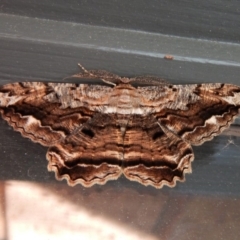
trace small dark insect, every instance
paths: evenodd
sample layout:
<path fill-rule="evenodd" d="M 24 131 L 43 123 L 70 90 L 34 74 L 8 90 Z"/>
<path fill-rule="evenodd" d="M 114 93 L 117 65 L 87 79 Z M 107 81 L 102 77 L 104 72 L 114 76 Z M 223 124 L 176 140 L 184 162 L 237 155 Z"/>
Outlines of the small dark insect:
<path fill-rule="evenodd" d="M 164 59 L 169 60 L 173 60 L 175 58 L 171 55 L 166 55 L 165 54 Z"/>

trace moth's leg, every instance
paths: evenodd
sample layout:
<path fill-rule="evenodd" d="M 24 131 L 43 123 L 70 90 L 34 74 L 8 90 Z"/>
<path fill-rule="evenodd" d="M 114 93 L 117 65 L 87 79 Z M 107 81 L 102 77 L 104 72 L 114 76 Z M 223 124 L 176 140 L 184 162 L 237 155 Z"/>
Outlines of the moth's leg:
<path fill-rule="evenodd" d="M 132 82 L 135 82 L 141 84 L 159 85 L 170 84 L 167 81 L 159 77 L 151 76 L 147 75 L 149 76 L 139 76 L 128 79 Z"/>
<path fill-rule="evenodd" d="M 114 86 L 120 81 L 121 77 L 112 73 L 108 72 L 104 70 L 89 70 L 85 69 L 79 62 L 78 66 L 82 69 L 82 72 L 77 74 L 75 74 L 72 76 L 71 77 L 81 78 L 90 79 L 100 79 L 104 82 L 108 84 L 114 85 Z"/>

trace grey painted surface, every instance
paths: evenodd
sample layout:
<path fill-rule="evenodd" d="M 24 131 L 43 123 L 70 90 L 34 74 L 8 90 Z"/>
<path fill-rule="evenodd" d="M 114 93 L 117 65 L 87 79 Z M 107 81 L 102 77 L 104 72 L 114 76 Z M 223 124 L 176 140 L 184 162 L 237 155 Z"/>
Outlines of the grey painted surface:
<path fill-rule="evenodd" d="M 3 80 L 9 79 L 15 81 L 20 78 L 23 79 L 59 81 L 64 77 L 78 71 L 77 64 L 79 61 L 87 68 L 99 69 L 99 68 L 114 72 L 121 75 L 142 75 L 151 74 L 160 76 L 175 83 L 224 82 L 229 82 L 238 84 L 239 80 L 240 54 L 240 45 L 235 43 L 227 42 L 223 42 L 165 35 L 158 33 L 146 32 L 131 30 L 92 26 L 75 23 L 61 22 L 43 19 L 34 19 L 20 16 L 0 14 L 1 46 L 0 44 L 2 63 L 0 67 L 0 79 Z M 174 61 L 169 61 L 163 58 L 166 54 L 170 54 L 174 57 Z"/>
<path fill-rule="evenodd" d="M 89 25 L 138 30 L 193 38 L 213 39 L 222 41 L 239 42 L 240 36 L 239 28 L 240 28 L 239 14 L 240 12 L 238 0 L 227 1 L 225 0 L 212 0 L 208 1 L 186 0 L 181 1 L 175 0 L 164 0 L 160 1 L 156 0 L 147 1 L 143 0 L 134 0 L 130 1 L 124 0 L 120 1 L 116 0 L 111 1 L 105 0 L 100 1 L 96 0 L 74 0 L 67 2 L 63 0 L 42 1 L 32 0 L 2 0 L 0 11 L 11 14 L 31 17 L 36 18 L 87 24 Z"/>

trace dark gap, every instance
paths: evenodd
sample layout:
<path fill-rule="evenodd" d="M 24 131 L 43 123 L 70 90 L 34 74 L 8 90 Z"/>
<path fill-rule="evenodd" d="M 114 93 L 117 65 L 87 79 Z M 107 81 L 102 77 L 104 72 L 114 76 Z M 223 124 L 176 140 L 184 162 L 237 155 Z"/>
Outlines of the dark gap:
<path fill-rule="evenodd" d="M 159 130 L 157 133 L 156 131 L 152 137 L 153 140 L 155 140 L 162 137 L 162 136 L 166 134 L 162 131 L 160 132 Z"/>
<path fill-rule="evenodd" d="M 141 164 L 145 166 L 146 167 L 157 167 L 166 166 L 170 168 L 170 169 L 174 169 L 176 168 L 178 164 L 162 159 L 151 161 L 150 161 L 147 159 L 137 159 L 139 160 L 134 160 L 126 162 L 124 162 L 124 167 L 128 167 L 140 165 Z M 161 159 L 161 156 L 160 157 Z"/>
<path fill-rule="evenodd" d="M 84 134 L 90 137 L 91 138 L 93 138 L 95 134 L 94 133 L 91 129 L 88 129 L 84 127 L 85 128 L 81 128 L 83 129 L 81 130 L 83 134 Z"/>

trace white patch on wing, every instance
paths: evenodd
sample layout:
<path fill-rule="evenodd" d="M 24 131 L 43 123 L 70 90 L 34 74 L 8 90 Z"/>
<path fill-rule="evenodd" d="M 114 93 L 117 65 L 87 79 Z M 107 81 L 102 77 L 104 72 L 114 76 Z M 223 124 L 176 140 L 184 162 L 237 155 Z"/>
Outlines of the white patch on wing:
<path fill-rule="evenodd" d="M 217 124 L 217 120 L 215 116 L 213 116 L 207 120 L 205 124 L 206 126 L 207 122 L 209 124 L 216 125 Z"/>

